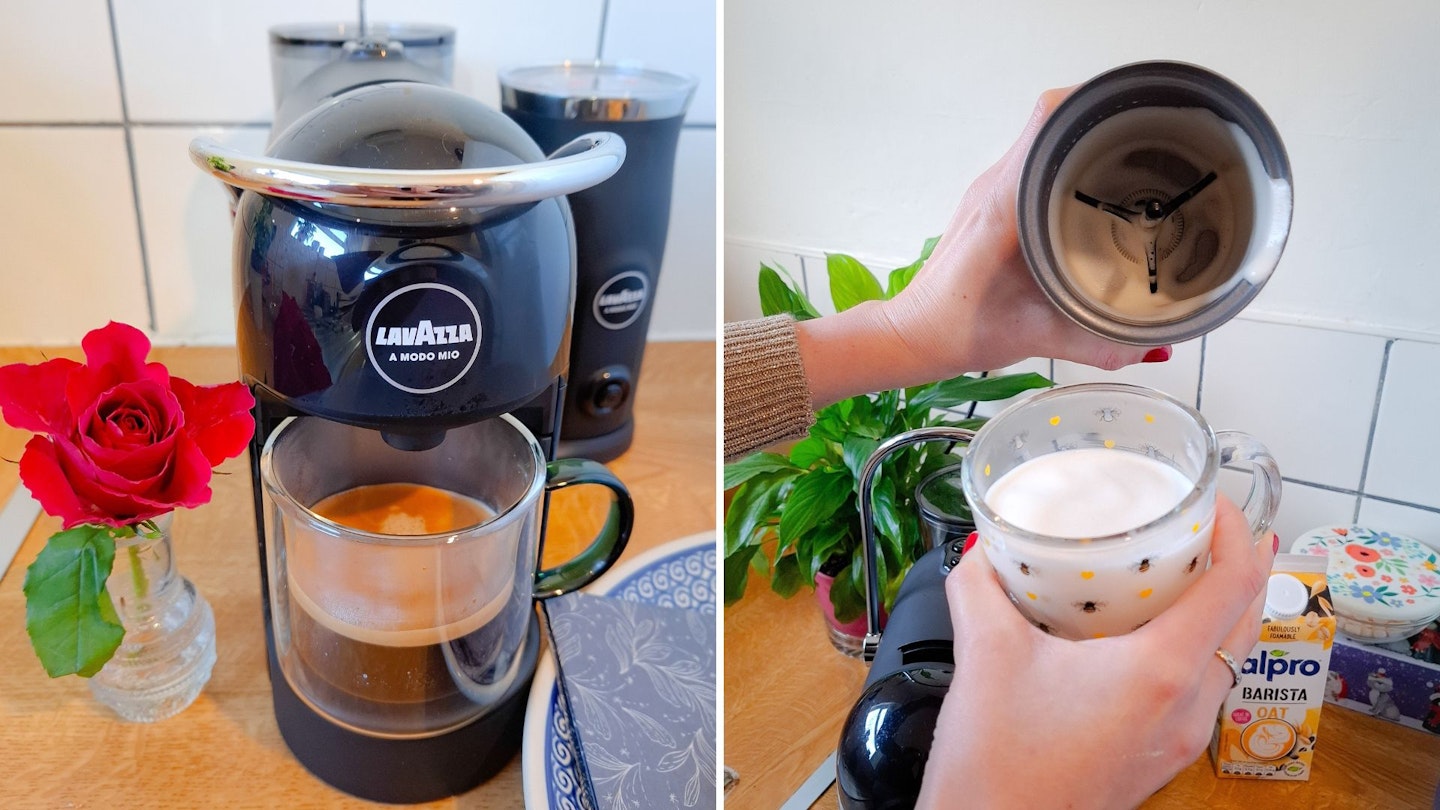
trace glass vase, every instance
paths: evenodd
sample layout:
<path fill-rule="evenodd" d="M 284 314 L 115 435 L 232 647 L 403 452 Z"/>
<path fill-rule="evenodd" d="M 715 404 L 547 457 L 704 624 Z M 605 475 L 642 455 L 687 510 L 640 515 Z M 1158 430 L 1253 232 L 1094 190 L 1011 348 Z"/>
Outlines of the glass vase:
<path fill-rule="evenodd" d="M 194 701 L 210 677 L 216 658 L 214 615 L 208 603 L 175 568 L 171 540 L 172 513 L 154 519 L 159 531 L 150 537 L 143 532 L 117 540 L 113 567 L 106 586 L 126 634 L 114 656 L 89 682 L 94 697 L 129 722 L 154 722 L 175 715 Z"/>

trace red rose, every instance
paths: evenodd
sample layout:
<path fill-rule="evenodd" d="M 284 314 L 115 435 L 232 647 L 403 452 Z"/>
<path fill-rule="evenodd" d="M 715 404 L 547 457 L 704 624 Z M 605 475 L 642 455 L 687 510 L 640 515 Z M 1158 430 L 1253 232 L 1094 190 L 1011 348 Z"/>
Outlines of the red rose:
<path fill-rule="evenodd" d="M 151 343 L 138 329 L 116 322 L 90 332 L 82 342 L 86 363 L 60 358 L 36 365 L 18 364 L 0 367 L 0 411 L 11 426 L 40 434 L 29 440 L 19 464 L 20 478 L 48 514 L 61 518 L 66 529 L 85 523 L 120 526 L 152 518 L 180 507 L 196 507 L 211 500 L 209 484 L 213 466 L 244 451 L 253 431 L 253 397 L 240 382 L 201 387 L 170 375 L 163 364 L 145 362 Z"/>

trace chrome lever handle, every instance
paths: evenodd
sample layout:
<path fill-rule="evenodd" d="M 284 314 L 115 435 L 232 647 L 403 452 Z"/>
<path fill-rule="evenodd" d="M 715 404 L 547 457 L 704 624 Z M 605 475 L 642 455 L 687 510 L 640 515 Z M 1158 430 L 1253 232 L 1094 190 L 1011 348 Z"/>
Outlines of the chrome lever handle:
<path fill-rule="evenodd" d="M 254 155 L 228 148 L 208 138 L 195 138 L 188 147 L 192 161 L 228 185 L 268 195 L 311 202 L 348 206 L 419 209 L 460 207 L 489 208 L 529 203 L 590 188 L 615 174 L 625 160 L 626 148 L 622 138 L 612 133 L 598 132 L 582 135 L 556 150 L 550 159 L 534 163 L 476 169 L 407 170 L 342 167 Z"/>

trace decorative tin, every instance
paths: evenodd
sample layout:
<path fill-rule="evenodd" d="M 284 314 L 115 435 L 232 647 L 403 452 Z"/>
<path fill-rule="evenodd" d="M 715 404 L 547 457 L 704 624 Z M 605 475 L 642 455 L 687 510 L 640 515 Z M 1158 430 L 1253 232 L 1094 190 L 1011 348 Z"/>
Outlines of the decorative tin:
<path fill-rule="evenodd" d="M 1293 553 L 1326 556 L 1328 560 L 1328 579 L 1340 631 L 1361 642 L 1376 643 L 1402 640 L 1419 632 L 1440 615 L 1440 552 L 1412 538 L 1359 526 L 1321 527 L 1305 533 L 1291 547 Z"/>

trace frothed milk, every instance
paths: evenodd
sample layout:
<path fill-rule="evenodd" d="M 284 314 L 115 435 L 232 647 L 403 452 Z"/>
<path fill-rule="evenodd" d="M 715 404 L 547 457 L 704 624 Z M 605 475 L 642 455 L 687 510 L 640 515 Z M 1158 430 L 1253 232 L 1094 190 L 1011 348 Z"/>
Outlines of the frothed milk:
<path fill-rule="evenodd" d="M 986 496 L 992 508 L 1014 526 L 1033 533 L 1066 539 L 1093 538 L 1124 532 L 1157 520 L 1179 504 L 1194 484 L 1170 465 L 1137 453 L 1103 448 L 1083 448 L 1039 456 L 1024 462 L 998 479 Z"/>
<path fill-rule="evenodd" d="M 1080 639 L 1123 634 L 1135 629 L 1175 601 L 1205 567 L 1213 525 L 1213 506 L 1181 516 L 1175 512 L 1195 486 L 1185 475 L 1162 461 L 1124 449 L 1082 448 L 1046 454 L 1027 460 L 998 478 L 984 496 L 991 509 L 1008 524 L 1048 539 L 1027 543 L 1000 531 L 984 538 L 988 555 L 1012 598 L 1040 629 L 1069 638 Z M 1170 514 L 1174 529 L 1124 535 Z"/>

